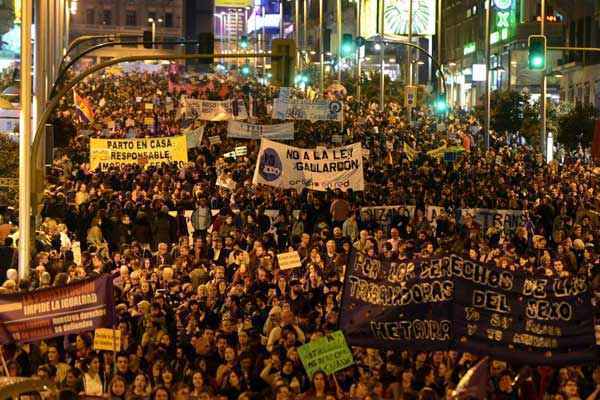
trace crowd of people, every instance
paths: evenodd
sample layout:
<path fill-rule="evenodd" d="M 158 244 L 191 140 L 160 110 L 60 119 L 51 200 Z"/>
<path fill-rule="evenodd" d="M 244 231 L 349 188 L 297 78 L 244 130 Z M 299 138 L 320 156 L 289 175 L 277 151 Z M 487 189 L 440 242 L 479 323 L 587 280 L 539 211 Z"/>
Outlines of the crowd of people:
<path fill-rule="evenodd" d="M 465 254 L 473 259 L 537 276 L 586 276 L 595 290 L 600 291 L 599 245 L 600 175 L 592 166 L 573 159 L 547 164 L 530 146 L 510 144 L 499 138 L 488 151 L 477 145 L 481 138 L 477 120 L 459 111 L 442 123 L 423 109 L 409 122 L 400 106 L 390 102 L 383 113 L 368 103 L 346 98 L 343 130 L 339 123 L 295 121 L 295 147 L 332 146 L 331 135 L 342 134 L 343 143 L 361 142 L 369 151 L 365 167 L 365 191 L 297 191 L 251 185 L 259 142 L 227 138 L 227 122 L 204 122 L 204 138 L 198 146 L 190 149 L 186 166 L 134 164 L 102 171 L 89 169 L 89 137 L 119 138 L 175 135 L 200 124 L 180 113 L 180 93 L 195 98 L 214 99 L 239 98 L 252 107 L 251 122 L 262 124 L 274 123 L 268 112 L 278 89 L 245 81 L 235 76 L 171 74 L 167 72 L 125 72 L 106 78 L 99 74 L 77 86 L 76 91 L 94 105 L 95 121 L 81 122 L 72 103 L 66 99 L 55 120 L 63 149 L 57 152 L 44 196 L 30 278 L 20 280 L 15 272 L 16 258 L 0 251 L 3 273 L 7 274 L 0 291 L 4 294 L 64 285 L 89 276 L 113 273 L 121 347 L 117 353 L 93 350 L 91 332 L 22 345 L 12 344 L 2 347 L 11 376 L 42 376 L 79 395 L 138 400 L 331 399 L 450 399 L 460 379 L 482 356 L 452 351 L 424 352 L 406 348 L 390 351 L 353 347 L 354 365 L 329 376 L 320 371 L 308 377 L 299 357 L 298 346 L 337 330 L 344 273 L 353 251 L 375 258 L 400 259 L 450 252 Z M 560 367 L 533 366 L 525 379 L 516 379 L 522 367 L 493 359 L 490 365 L 489 399 L 600 400 L 600 363 Z M 527 210 L 527 218 L 513 231 L 495 225 L 483 230 L 472 218 L 457 219 L 458 210 L 468 208 Z M 376 219 L 360 211 L 363 206 L 414 205 L 414 214 L 405 208 Z M 466 150 L 452 163 L 426 153 L 443 145 L 460 145 Z M 284 271 L 279 268 L 277 254 L 297 250 L 303 266 Z M 231 159 L 222 156 L 241 144 L 247 146 L 247 155 Z M 432 220 L 426 217 L 426 206 L 444 207 Z M 222 175 L 235 182 L 235 189 L 216 185 Z M 208 136 L 220 136 L 222 143 L 209 143 Z M 150 116 L 155 122 L 149 127 L 143 121 Z M 150 101 L 154 106 L 150 113 L 143 107 Z M 17 242 L 8 236 L 7 247 Z M 189 221 L 184 211 L 193 210 Z"/>

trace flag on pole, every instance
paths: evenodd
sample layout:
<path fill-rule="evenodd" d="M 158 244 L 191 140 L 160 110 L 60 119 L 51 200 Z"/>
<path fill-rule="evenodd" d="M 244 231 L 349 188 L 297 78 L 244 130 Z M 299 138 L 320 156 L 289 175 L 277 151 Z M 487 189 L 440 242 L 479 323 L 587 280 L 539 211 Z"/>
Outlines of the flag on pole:
<path fill-rule="evenodd" d="M 404 143 L 403 146 L 403 150 L 406 155 L 406 156 L 409 161 L 413 161 L 415 158 L 417 154 L 417 151 L 406 143 Z"/>
<path fill-rule="evenodd" d="M 78 114 L 81 120 L 86 123 L 94 122 L 94 111 L 90 101 L 86 98 L 82 97 L 73 89 L 74 103 L 75 107 Z"/>
<path fill-rule="evenodd" d="M 489 367 L 489 357 L 484 357 L 474 366 L 469 369 L 466 374 L 462 377 L 453 393 L 452 398 L 454 400 L 479 399 L 483 399 L 487 398 L 488 387 L 490 378 Z"/>

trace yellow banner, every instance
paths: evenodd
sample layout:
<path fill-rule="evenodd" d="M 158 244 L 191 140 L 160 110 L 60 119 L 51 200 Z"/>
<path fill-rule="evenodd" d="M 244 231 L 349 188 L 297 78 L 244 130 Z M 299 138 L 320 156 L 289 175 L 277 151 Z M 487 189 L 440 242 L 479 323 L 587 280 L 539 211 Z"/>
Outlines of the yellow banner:
<path fill-rule="evenodd" d="M 172 137 L 162 137 L 131 139 L 102 139 L 90 138 L 90 163 L 92 169 L 100 168 L 102 170 L 106 170 L 111 167 L 128 164 L 153 165 L 176 162 L 181 166 L 188 162 L 187 153 L 187 145 L 185 136 L 174 136 Z"/>
<path fill-rule="evenodd" d="M 215 2 L 215 6 L 218 7 L 248 7 L 252 6 L 252 0 L 216 0 Z"/>

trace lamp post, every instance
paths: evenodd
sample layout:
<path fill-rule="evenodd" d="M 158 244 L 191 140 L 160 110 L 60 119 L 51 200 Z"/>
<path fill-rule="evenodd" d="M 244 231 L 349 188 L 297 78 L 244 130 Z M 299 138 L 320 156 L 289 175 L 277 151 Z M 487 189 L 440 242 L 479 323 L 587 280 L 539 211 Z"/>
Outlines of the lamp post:
<path fill-rule="evenodd" d="M 156 40 L 156 23 L 162 23 L 163 21 L 161 18 L 155 19 L 151 17 L 149 19 L 148 17 L 148 21 L 151 25 L 152 29 L 152 41 L 155 42 Z M 152 48 L 154 48 L 154 42 Z"/>
<path fill-rule="evenodd" d="M 320 93 L 323 97 L 324 89 L 324 57 L 325 53 L 324 49 L 323 26 L 323 0 L 319 0 L 319 40 L 320 62 Z"/>
<path fill-rule="evenodd" d="M 29 267 L 31 252 L 30 234 L 31 230 L 31 169 L 32 165 L 31 154 L 32 114 L 32 76 L 31 72 L 32 61 L 31 29 L 33 8 L 31 0 L 22 0 L 21 7 L 22 22 L 21 35 L 20 86 L 20 122 L 19 159 L 19 213 L 18 270 L 20 279 L 25 279 L 29 274 Z"/>
<path fill-rule="evenodd" d="M 490 27 L 491 9 L 492 5 L 490 0 L 485 0 L 484 4 L 485 6 L 485 47 L 485 66 L 486 64 L 485 72 L 486 76 L 485 77 L 485 148 L 489 150 L 490 142 L 491 116 L 491 93 L 490 70 Z"/>
<path fill-rule="evenodd" d="M 342 9 L 341 0 L 336 0 L 336 16 L 337 20 L 336 22 L 337 28 L 338 50 L 338 80 L 341 85 L 342 81 Z"/>
<path fill-rule="evenodd" d="M 361 49 L 362 48 L 358 47 L 356 53 L 357 82 L 356 94 L 357 100 L 360 104 L 361 96 Z M 361 0 L 356 0 L 356 37 L 358 38 L 361 34 Z"/>
<path fill-rule="evenodd" d="M 543 155 L 546 155 L 546 131 L 547 127 L 546 108 L 547 86 L 547 77 L 545 71 L 543 71 L 541 85 L 540 111 L 541 117 L 541 135 L 540 139 L 541 151 Z M 540 34 L 544 36 L 545 34 L 545 18 L 546 20 L 545 0 L 541 0 L 541 11 L 540 30 Z"/>

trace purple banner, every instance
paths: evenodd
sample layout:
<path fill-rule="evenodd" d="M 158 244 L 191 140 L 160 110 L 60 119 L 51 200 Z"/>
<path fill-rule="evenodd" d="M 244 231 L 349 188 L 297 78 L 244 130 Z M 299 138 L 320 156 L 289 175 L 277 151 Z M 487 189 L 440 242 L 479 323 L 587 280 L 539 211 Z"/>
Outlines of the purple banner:
<path fill-rule="evenodd" d="M 340 326 L 350 345 L 389 349 L 439 350 L 452 349 L 490 356 L 501 360 L 538 365 L 561 365 L 578 364 L 597 360 L 592 304 L 587 276 L 573 276 L 565 278 L 534 277 L 523 273 L 474 262 L 457 255 L 395 262 L 387 262 L 356 254 L 347 268 L 340 320 Z"/>
<path fill-rule="evenodd" d="M 83 280 L 63 287 L 43 289 L 31 292 L 5 295 L 0 295 L 0 344 L 12 342 L 25 343 L 92 330 L 101 327 L 112 327 L 114 322 L 114 305 L 112 276 L 104 275 L 98 278 Z"/>

